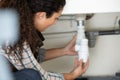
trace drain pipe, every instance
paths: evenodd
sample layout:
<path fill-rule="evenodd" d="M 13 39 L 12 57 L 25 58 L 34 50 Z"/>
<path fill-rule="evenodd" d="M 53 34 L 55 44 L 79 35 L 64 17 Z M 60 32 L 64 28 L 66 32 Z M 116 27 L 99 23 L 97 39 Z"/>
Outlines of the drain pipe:
<path fill-rule="evenodd" d="M 120 30 L 112 30 L 108 31 L 99 31 L 99 35 L 116 35 L 120 34 Z"/>
<path fill-rule="evenodd" d="M 76 16 L 77 24 L 77 39 L 76 40 L 75 51 L 79 52 L 78 53 L 78 57 L 80 61 L 82 59 L 84 63 L 86 63 L 89 55 L 88 46 L 88 40 L 85 35 L 85 28 L 84 24 L 85 22 L 85 18 L 86 16 L 85 15 L 79 16 L 80 15 Z"/>
<path fill-rule="evenodd" d="M 95 31 L 85 32 L 86 36 L 88 39 L 88 44 L 90 48 L 95 47 L 96 41 L 97 36 L 110 35 L 119 35 L 120 34 L 120 30 L 110 30 L 106 31 Z"/>

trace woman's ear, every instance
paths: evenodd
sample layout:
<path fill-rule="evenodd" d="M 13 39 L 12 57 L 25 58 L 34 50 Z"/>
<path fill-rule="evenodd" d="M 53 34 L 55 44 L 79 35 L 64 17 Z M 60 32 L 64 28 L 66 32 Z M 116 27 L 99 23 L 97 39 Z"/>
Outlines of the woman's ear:
<path fill-rule="evenodd" d="M 37 11 L 36 16 L 40 19 L 46 18 L 46 12 L 38 12 Z"/>

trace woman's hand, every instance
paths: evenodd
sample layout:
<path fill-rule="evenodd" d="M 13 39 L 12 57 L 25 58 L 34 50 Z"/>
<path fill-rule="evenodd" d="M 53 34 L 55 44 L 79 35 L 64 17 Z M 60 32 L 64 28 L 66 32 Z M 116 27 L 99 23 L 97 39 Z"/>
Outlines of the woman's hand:
<path fill-rule="evenodd" d="M 86 63 L 83 63 L 83 60 L 80 60 L 79 62 L 78 57 L 75 61 L 74 69 L 73 69 L 71 73 L 73 74 L 75 78 L 79 77 L 80 76 L 84 73 L 85 73 L 88 68 L 89 63 L 89 59 Z"/>
<path fill-rule="evenodd" d="M 65 55 L 74 56 L 72 55 L 77 55 L 77 52 L 75 50 L 75 46 L 76 38 L 76 34 L 73 38 L 65 48 L 63 48 Z"/>
<path fill-rule="evenodd" d="M 85 73 L 88 68 L 89 63 L 89 59 L 86 63 L 83 63 L 83 60 L 80 60 L 80 62 L 77 58 L 75 61 L 74 69 L 70 72 L 72 73 L 65 73 L 64 76 L 65 80 L 74 80 L 79 77 L 84 73 Z"/>

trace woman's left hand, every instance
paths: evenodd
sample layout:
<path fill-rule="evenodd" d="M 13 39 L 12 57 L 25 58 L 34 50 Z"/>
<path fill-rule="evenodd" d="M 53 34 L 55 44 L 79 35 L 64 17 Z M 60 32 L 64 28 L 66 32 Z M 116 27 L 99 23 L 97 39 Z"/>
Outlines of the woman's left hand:
<path fill-rule="evenodd" d="M 66 47 L 64 47 L 64 49 L 65 55 L 74 56 L 72 55 L 77 55 L 77 52 L 75 51 L 75 47 L 76 35 L 75 35 L 71 41 L 70 40 L 69 45 L 68 43 Z"/>

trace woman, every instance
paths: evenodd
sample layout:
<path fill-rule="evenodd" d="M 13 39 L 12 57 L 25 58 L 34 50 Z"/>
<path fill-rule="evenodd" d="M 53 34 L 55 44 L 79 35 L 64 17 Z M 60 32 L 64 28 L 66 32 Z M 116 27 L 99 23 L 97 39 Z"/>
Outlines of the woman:
<path fill-rule="evenodd" d="M 82 75 L 87 69 L 88 65 L 88 61 L 86 64 L 83 64 L 82 60 L 79 61 L 76 59 L 75 65 L 73 70 L 69 73 L 62 73 L 48 72 L 43 69 L 39 64 L 40 62 L 48 60 L 62 56 L 69 55 L 75 55 L 76 53 L 74 50 L 74 44 L 76 39 L 74 37 L 71 41 L 66 47 L 57 49 L 51 49 L 47 50 L 40 48 L 43 44 L 42 42 L 44 39 L 41 33 L 39 33 L 43 31 L 47 28 L 55 23 L 61 14 L 63 10 L 65 4 L 65 0 L 2 0 L 0 4 L 0 7 L 3 8 L 12 8 L 16 10 L 17 11 L 20 18 L 20 37 L 18 43 L 13 46 L 6 46 L 2 48 L 1 49 L 3 53 L 6 53 L 5 56 L 9 61 L 12 65 L 14 70 L 15 69 L 20 70 L 25 68 L 29 68 L 34 69 L 40 72 L 40 74 L 43 80 L 73 80 L 78 77 Z"/>

